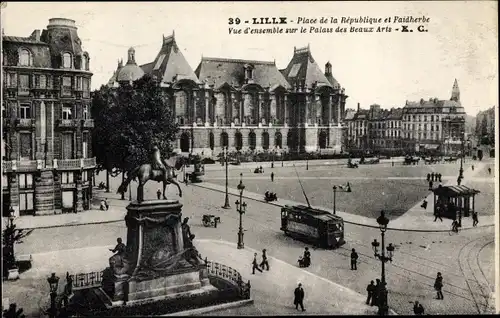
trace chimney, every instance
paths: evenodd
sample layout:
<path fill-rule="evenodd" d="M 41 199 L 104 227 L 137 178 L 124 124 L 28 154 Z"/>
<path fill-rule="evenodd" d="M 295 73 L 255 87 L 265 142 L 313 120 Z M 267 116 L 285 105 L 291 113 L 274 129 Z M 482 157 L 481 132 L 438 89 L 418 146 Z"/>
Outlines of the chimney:
<path fill-rule="evenodd" d="M 39 30 L 34 30 L 30 36 L 30 38 L 36 40 L 36 41 L 40 41 L 41 31 Z"/>
<path fill-rule="evenodd" d="M 357 103 L 357 112 L 361 111 L 360 110 L 360 103 Z"/>

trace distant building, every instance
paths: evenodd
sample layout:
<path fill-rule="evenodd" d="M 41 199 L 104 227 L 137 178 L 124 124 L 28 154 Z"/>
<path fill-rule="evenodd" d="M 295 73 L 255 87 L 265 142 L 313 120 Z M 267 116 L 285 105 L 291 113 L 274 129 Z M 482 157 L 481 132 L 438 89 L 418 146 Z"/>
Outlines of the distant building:
<path fill-rule="evenodd" d="M 492 107 L 487 110 L 479 112 L 476 117 L 475 134 L 478 138 L 478 140 L 483 144 L 487 144 L 494 145 L 495 141 L 495 107 Z"/>
<path fill-rule="evenodd" d="M 2 143 L 2 171 L 3 203 L 2 210 L 5 217 L 9 212 L 9 207 L 13 208 L 16 215 L 34 215 L 70 212 L 79 212 L 90 208 L 90 199 L 92 195 L 91 182 L 96 161 L 91 152 L 91 131 L 94 122 L 90 117 L 90 90 L 91 76 L 89 55 L 82 48 L 74 20 L 57 18 L 50 19 L 46 30 L 36 30 L 28 37 L 3 36 L 2 67 L 3 75 L 2 114 L 3 120 Z"/>
<path fill-rule="evenodd" d="M 134 49 L 129 49 L 127 63 L 119 62 L 116 70 L 108 82 L 108 86 L 125 85 L 140 78 L 145 74 L 153 76 L 166 91 L 169 104 L 174 111 L 175 117 L 180 126 L 180 135 L 174 150 L 180 153 L 202 153 L 207 156 L 220 154 L 225 146 L 231 151 L 285 151 L 290 152 L 341 151 L 344 137 L 342 123 L 345 116 L 345 103 L 348 96 L 332 74 L 332 67 L 330 63 L 326 63 L 324 74 L 314 59 L 309 47 L 294 50 L 292 59 L 284 70 L 279 70 L 275 62 L 203 57 L 197 68 L 193 71 L 179 49 L 174 34 L 163 38 L 163 45 L 153 62 L 138 66 L 136 62 Z"/>
<path fill-rule="evenodd" d="M 427 101 L 422 99 L 418 102 L 413 102 L 407 101 L 403 109 L 403 136 L 405 148 L 412 149 L 417 152 L 435 151 L 446 154 L 451 153 L 455 153 L 460 151 L 465 127 L 465 112 L 460 100 L 460 93 L 457 80 L 455 79 L 450 100 L 440 100 L 436 98 L 432 98 Z"/>
<path fill-rule="evenodd" d="M 348 151 L 370 152 L 374 153 L 381 152 L 392 152 L 402 151 L 403 144 L 402 143 L 401 132 L 402 108 L 393 108 L 389 110 L 381 109 L 380 105 L 375 104 L 370 106 L 369 110 L 360 109 L 359 103 L 357 112 L 351 111 L 347 113 L 345 122 L 348 128 Z"/>

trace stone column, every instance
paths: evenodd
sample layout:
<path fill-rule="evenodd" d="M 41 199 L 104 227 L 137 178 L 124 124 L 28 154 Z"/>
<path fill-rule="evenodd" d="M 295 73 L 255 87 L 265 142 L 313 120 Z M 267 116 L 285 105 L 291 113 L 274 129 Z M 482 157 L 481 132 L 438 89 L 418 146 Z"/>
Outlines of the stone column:
<path fill-rule="evenodd" d="M 265 117 L 264 115 L 268 112 L 263 112 L 263 105 L 262 105 L 264 101 L 263 94 L 262 92 L 259 92 L 257 96 L 257 124 L 261 124 L 262 122 L 262 118 L 266 118 Z M 267 117 L 266 119 L 266 123 L 268 123 Z"/>
<path fill-rule="evenodd" d="M 210 98 L 210 94 L 209 91 L 205 91 L 205 124 L 206 126 L 210 124 L 209 117 Z"/>
<path fill-rule="evenodd" d="M 239 103 L 239 115 L 240 123 L 243 124 L 244 122 L 244 116 L 245 118 L 244 109 L 244 102 L 246 94 L 242 93 L 241 92 L 241 97 Z"/>
<path fill-rule="evenodd" d="M 192 93 L 193 98 L 192 107 L 192 114 L 193 116 L 192 121 L 191 125 L 192 124 L 196 123 L 197 119 L 197 114 L 196 110 L 199 99 L 198 92 L 197 90 L 193 90 Z"/>
<path fill-rule="evenodd" d="M 239 117 L 238 105 L 236 96 L 235 92 L 231 92 L 231 113 L 232 119 L 231 117 L 231 122 L 234 122 L 234 119 L 237 117 Z"/>
<path fill-rule="evenodd" d="M 76 173 L 74 173 L 78 175 L 76 182 L 76 205 L 75 209 L 76 208 L 75 212 L 78 213 L 82 212 L 83 211 L 83 207 L 82 180 L 82 175 L 81 171 Z"/>
<path fill-rule="evenodd" d="M 341 121 L 341 110 L 342 96 L 343 96 L 340 92 L 339 94 L 338 102 L 337 117 L 338 117 L 337 120 L 338 125 L 340 125 Z"/>
<path fill-rule="evenodd" d="M 272 122 L 272 118 L 277 118 L 283 122 L 284 124 L 284 118 L 278 118 L 277 113 L 277 106 L 276 95 L 277 94 L 273 93 L 270 95 L 270 99 L 269 112 L 270 112 L 268 121 L 271 122 Z M 282 112 L 280 112 L 280 115 L 282 115 Z"/>
<path fill-rule="evenodd" d="M 286 125 L 288 124 L 288 94 L 286 94 L 284 95 L 283 110 L 283 114 L 284 118 L 283 118 L 285 126 Z"/>
<path fill-rule="evenodd" d="M 311 99 L 311 95 L 307 94 L 303 96 L 305 96 L 305 113 L 303 123 L 305 123 L 309 124 L 310 109 Z"/>
<path fill-rule="evenodd" d="M 333 101 L 333 95 L 330 95 L 328 109 L 328 125 L 332 123 L 333 122 L 332 118 L 333 116 L 331 115 L 333 115 L 332 111 Z"/>

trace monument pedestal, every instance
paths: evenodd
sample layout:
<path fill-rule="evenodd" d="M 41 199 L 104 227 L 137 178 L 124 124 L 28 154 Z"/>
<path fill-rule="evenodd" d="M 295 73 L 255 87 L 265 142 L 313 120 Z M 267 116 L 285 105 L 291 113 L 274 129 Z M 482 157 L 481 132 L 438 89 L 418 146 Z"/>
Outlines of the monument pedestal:
<path fill-rule="evenodd" d="M 128 212 L 125 218 L 127 229 L 127 251 L 123 257 L 117 256 L 110 258 L 110 266 L 112 274 L 103 283 L 103 289 L 109 300 L 108 305 L 112 306 L 125 304 L 135 304 L 150 301 L 217 291 L 217 289 L 209 283 L 208 272 L 205 264 L 198 255 L 194 247 L 185 244 L 181 227 L 182 205 L 178 201 L 168 200 L 153 200 L 155 201 L 132 202 L 127 208 Z"/>

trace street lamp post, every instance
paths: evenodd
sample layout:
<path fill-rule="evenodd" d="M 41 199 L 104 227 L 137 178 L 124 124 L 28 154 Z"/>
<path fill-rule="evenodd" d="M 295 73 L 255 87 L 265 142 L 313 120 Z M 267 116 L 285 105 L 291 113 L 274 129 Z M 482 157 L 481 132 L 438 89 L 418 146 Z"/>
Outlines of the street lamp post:
<path fill-rule="evenodd" d="M 238 240 L 237 247 L 238 249 L 242 249 L 244 248 L 244 244 L 243 237 L 244 236 L 242 222 L 242 215 L 246 212 L 246 208 L 247 206 L 246 202 L 243 202 L 243 191 L 245 188 L 242 181 L 242 173 L 240 173 L 240 182 L 237 187 L 237 188 L 240 192 L 240 199 L 235 202 L 236 207 L 239 214 L 239 223 Z"/>
<path fill-rule="evenodd" d="M 50 277 L 47 280 L 49 284 L 50 290 L 50 297 L 51 301 L 50 303 L 50 307 L 47 313 L 48 314 L 50 318 L 55 318 L 57 315 L 56 300 L 58 287 L 59 277 L 57 277 L 55 273 L 52 273 Z"/>
<path fill-rule="evenodd" d="M 394 247 L 391 242 L 387 247 L 387 257 L 385 251 L 385 234 L 389 220 L 385 216 L 383 211 L 381 211 L 381 215 L 377 219 L 381 233 L 381 250 L 379 255 L 378 248 L 380 244 L 375 238 L 372 243 L 372 247 L 374 252 L 374 256 L 380 260 L 382 265 L 381 281 L 381 285 L 378 296 L 378 307 L 379 309 L 378 314 L 383 316 L 388 315 L 388 301 L 385 274 L 385 264 L 388 260 L 392 262 L 392 258 L 394 250 Z"/>
<path fill-rule="evenodd" d="M 336 214 L 336 194 L 337 186 L 334 185 L 333 188 L 333 214 Z"/>
<path fill-rule="evenodd" d="M 227 151 L 228 153 L 228 148 L 227 146 L 222 150 L 224 151 L 225 169 L 225 202 L 223 207 L 221 207 L 225 209 L 229 209 L 231 208 L 229 203 L 228 188 L 228 156 Z"/>

